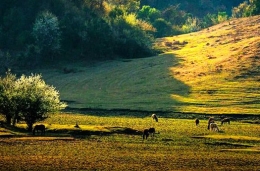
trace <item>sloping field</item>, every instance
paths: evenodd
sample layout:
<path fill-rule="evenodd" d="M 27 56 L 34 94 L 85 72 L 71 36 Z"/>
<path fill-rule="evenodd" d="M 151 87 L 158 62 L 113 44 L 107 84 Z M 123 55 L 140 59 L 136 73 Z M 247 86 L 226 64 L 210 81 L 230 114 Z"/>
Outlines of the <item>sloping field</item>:
<path fill-rule="evenodd" d="M 178 66 L 171 67 L 171 72 L 173 77 L 191 87 L 190 92 L 188 96 L 181 96 L 172 94 L 172 98 L 183 102 L 187 102 L 187 105 L 178 107 L 179 111 L 188 112 L 211 113 L 223 113 L 228 114 L 232 113 L 243 114 L 260 114 L 260 102 L 260 16 L 238 19 L 229 21 L 199 32 L 173 37 L 165 38 L 158 41 L 160 45 L 166 47 L 168 53 L 173 54 L 182 61 Z"/>
<path fill-rule="evenodd" d="M 229 21 L 198 32 L 194 33 L 159 39 L 155 45 L 159 48 L 164 49 L 166 52 L 158 56 L 148 58 L 110 61 L 95 64 L 81 63 L 74 63 L 51 70 L 40 71 L 47 83 L 55 86 L 60 92 L 62 100 L 66 100 L 70 108 L 132 109 L 130 110 L 163 111 L 214 114 L 260 114 L 260 22 L 260 16 L 238 19 Z M 69 73 L 64 73 L 64 69 L 73 71 Z"/>
<path fill-rule="evenodd" d="M 171 98 L 171 93 L 182 95 L 188 94 L 189 87 L 170 76 L 169 68 L 177 64 L 177 62 L 173 55 L 163 55 L 165 56 L 139 59 L 108 61 L 101 63 L 91 65 L 85 64 L 75 64 L 66 67 L 78 70 L 74 73 L 64 74 L 62 68 L 59 70 L 52 70 L 41 71 L 46 82 L 55 86 L 60 92 L 62 100 L 67 100 L 70 108 L 88 108 L 111 109 L 153 110 L 173 110 L 173 107 L 177 102 Z"/>

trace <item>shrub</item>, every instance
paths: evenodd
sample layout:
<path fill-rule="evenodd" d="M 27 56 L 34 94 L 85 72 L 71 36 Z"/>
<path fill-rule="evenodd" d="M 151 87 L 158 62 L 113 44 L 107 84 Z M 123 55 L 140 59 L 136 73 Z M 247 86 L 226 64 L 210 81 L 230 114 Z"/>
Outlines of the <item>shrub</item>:
<path fill-rule="evenodd" d="M 61 33 L 59 27 L 58 18 L 50 12 L 46 11 L 47 12 L 43 12 L 37 17 L 35 22 L 33 26 L 33 30 L 32 35 L 33 35 L 35 39 L 35 43 L 39 48 L 42 55 L 50 56 L 53 57 L 52 55 L 57 52 L 59 51 L 60 47 Z"/>
<path fill-rule="evenodd" d="M 59 97 L 59 92 L 52 86 L 46 85 L 43 79 L 42 81 L 41 75 L 35 75 L 27 76 L 23 75 L 18 79 L 9 71 L 4 78 L 0 78 L 0 112 L 6 119 L 7 124 L 11 126 L 11 121 L 13 118 L 13 125 L 15 125 L 16 120 L 18 117 L 23 119 L 26 123 L 30 132 L 34 123 L 45 119 L 49 116 L 50 112 L 55 112 L 65 108 L 67 104 L 60 102 Z"/>

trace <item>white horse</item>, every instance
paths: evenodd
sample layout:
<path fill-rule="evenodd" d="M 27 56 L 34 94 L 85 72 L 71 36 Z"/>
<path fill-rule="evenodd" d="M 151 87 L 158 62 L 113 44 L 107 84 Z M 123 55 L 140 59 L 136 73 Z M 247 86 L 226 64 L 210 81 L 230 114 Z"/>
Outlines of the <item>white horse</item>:
<path fill-rule="evenodd" d="M 210 130 L 210 124 L 215 122 L 214 119 L 214 117 L 210 117 L 208 120 L 208 130 Z"/>
<path fill-rule="evenodd" d="M 219 132 L 219 129 L 216 123 L 210 123 L 210 131 L 215 131 Z"/>
<path fill-rule="evenodd" d="M 156 114 L 152 114 L 152 116 L 151 116 L 153 120 L 156 120 L 154 121 L 158 122 L 158 116 L 157 118 Z"/>

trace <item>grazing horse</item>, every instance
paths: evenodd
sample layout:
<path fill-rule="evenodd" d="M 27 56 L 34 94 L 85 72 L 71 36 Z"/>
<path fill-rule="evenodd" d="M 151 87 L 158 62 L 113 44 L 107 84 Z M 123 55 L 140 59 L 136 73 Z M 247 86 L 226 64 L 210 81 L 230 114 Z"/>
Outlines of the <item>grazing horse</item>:
<path fill-rule="evenodd" d="M 210 128 L 210 124 L 213 123 L 214 123 L 214 117 L 210 117 L 208 120 L 208 131 Z"/>
<path fill-rule="evenodd" d="M 198 120 L 200 119 L 196 118 L 195 121 L 196 126 L 198 126 L 200 121 Z"/>
<path fill-rule="evenodd" d="M 221 120 L 221 124 L 222 126 L 225 122 L 229 124 L 230 124 L 230 119 L 229 118 L 225 118 Z"/>
<path fill-rule="evenodd" d="M 156 120 L 154 121 L 158 122 L 158 116 L 157 118 L 156 114 L 152 114 L 152 116 L 151 116 L 153 120 Z"/>
<path fill-rule="evenodd" d="M 219 129 L 216 123 L 210 123 L 210 131 L 215 131 L 219 132 Z"/>
<path fill-rule="evenodd" d="M 36 131 L 38 135 L 38 131 L 41 131 L 41 135 L 45 135 L 45 125 L 41 124 L 42 125 L 35 125 L 35 126 L 33 130 L 33 134 L 34 136 Z"/>
<path fill-rule="evenodd" d="M 144 129 L 143 135 L 143 139 L 147 139 L 150 133 L 153 137 L 154 136 L 155 130 L 155 128 L 150 128 L 148 129 Z"/>

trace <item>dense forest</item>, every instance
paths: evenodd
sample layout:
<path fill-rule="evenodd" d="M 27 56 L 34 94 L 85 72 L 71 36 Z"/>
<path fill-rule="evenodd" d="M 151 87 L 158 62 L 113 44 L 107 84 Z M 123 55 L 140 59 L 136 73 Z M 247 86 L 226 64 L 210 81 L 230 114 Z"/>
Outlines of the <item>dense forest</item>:
<path fill-rule="evenodd" d="M 34 0 L 0 0 L 0 71 L 17 66 L 27 68 L 41 66 L 57 60 L 69 61 L 80 60 L 96 61 L 120 58 L 135 58 L 153 55 L 160 52 L 152 47 L 155 38 L 175 35 L 197 31 L 202 29 L 224 21 L 232 17 L 244 17 L 259 14 L 260 8 L 260 0 L 250 0 L 249 2 L 242 0 L 201 0 L 197 1 L 187 0 L 111 0 L 46 0 L 42 1 Z"/>

